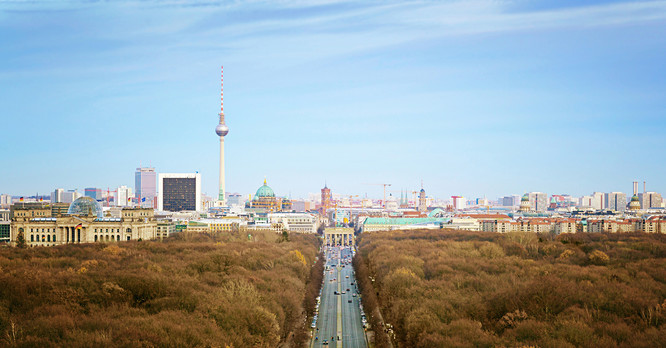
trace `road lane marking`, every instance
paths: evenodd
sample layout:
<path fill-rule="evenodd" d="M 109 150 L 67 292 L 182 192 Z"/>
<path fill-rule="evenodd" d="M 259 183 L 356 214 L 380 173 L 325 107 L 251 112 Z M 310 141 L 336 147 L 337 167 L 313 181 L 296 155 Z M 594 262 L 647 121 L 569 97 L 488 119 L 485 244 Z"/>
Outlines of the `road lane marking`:
<path fill-rule="evenodd" d="M 338 267 L 338 290 L 337 313 L 337 347 L 342 348 L 342 340 L 341 342 L 342 334 L 342 296 L 341 289 L 342 285 L 341 276 L 341 269 L 342 268 Z"/>

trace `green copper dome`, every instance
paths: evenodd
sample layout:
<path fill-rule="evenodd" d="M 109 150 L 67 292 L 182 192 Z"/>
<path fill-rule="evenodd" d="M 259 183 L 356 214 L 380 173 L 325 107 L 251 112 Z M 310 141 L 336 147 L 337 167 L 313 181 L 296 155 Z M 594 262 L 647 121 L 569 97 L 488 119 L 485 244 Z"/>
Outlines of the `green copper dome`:
<path fill-rule="evenodd" d="M 632 199 L 631 197 L 631 202 L 639 202 L 639 197 L 637 195 L 633 195 Z"/>
<path fill-rule="evenodd" d="M 529 198 L 528 194 L 524 194 L 521 200 L 521 201 L 525 202 L 529 202 Z"/>
<path fill-rule="evenodd" d="M 257 199 L 263 197 L 275 197 L 274 191 L 267 185 L 266 180 L 264 180 L 264 183 L 256 192 L 254 199 Z"/>

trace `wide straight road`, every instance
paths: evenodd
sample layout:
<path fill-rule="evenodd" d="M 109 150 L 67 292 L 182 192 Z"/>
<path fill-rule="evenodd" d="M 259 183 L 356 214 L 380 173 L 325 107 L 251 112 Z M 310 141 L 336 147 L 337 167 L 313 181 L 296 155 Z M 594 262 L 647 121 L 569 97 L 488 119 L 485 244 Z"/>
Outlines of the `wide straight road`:
<path fill-rule="evenodd" d="M 353 296 L 357 289 L 351 262 L 351 252 L 350 248 L 332 247 L 327 249 L 327 269 L 325 274 L 318 319 L 316 328 L 312 335 L 318 338 L 312 342 L 311 347 L 366 347 L 364 330 L 362 326 L 358 295 Z M 335 295 L 336 291 L 340 295 Z"/>

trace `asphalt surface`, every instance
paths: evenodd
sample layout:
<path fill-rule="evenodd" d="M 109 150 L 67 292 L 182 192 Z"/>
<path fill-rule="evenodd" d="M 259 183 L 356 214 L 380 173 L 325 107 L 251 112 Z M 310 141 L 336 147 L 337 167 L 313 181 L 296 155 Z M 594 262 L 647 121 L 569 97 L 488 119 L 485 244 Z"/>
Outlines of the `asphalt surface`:
<path fill-rule="evenodd" d="M 311 347 L 340 347 L 345 348 L 350 347 L 366 347 L 365 333 L 362 326 L 358 294 L 355 298 L 352 294 L 358 289 L 350 283 L 356 283 L 351 263 L 351 250 L 347 248 L 334 247 L 328 249 L 326 259 L 329 270 L 325 271 L 324 282 L 322 290 L 317 327 L 313 332 L 313 337 L 318 337 L 311 342 Z M 346 294 L 334 295 L 335 291 L 344 291 Z M 328 341 L 329 345 L 324 345 L 324 340 Z"/>

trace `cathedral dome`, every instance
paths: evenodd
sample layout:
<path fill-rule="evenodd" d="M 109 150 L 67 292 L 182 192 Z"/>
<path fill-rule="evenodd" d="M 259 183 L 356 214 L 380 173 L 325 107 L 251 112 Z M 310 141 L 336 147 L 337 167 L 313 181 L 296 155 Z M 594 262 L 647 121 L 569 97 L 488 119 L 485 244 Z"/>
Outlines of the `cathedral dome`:
<path fill-rule="evenodd" d="M 76 199 L 75 201 L 71 203 L 68 209 L 68 215 L 90 216 L 94 216 L 98 218 L 103 218 L 103 213 L 101 205 L 94 199 L 90 197 L 85 196 Z"/>
<path fill-rule="evenodd" d="M 258 199 L 264 197 L 275 197 L 275 195 L 273 189 L 268 186 L 266 180 L 264 180 L 264 183 L 256 192 L 254 199 Z"/>

